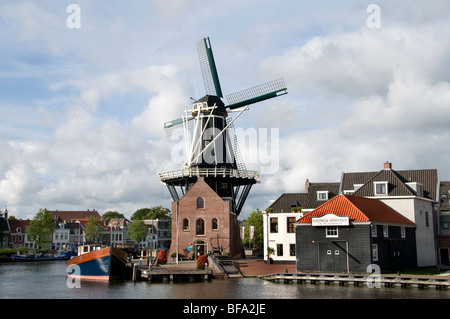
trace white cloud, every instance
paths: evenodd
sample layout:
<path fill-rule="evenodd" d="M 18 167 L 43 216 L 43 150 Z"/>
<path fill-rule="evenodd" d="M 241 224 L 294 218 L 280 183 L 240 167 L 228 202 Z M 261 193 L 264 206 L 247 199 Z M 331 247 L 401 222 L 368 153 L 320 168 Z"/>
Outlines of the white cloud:
<path fill-rule="evenodd" d="M 448 1 L 401 3 L 397 1 L 380 1 L 382 29 L 368 29 L 365 24 L 367 16 L 366 5 L 352 2 L 306 4 L 301 1 L 283 3 L 262 1 L 256 9 L 252 2 L 241 2 L 237 13 L 233 3 L 213 4 L 154 1 L 132 6 L 118 1 L 107 4 L 80 1 L 82 29 L 68 29 L 65 25 L 67 5 L 48 0 L 40 2 L 26 1 L 18 3 L 11 1 L 1 5 L 2 35 L 5 39 L 0 80 L 2 84 L 0 111 L 3 121 L 0 143 L 3 155 L 0 159 L 0 205 L 8 204 L 11 215 L 35 214 L 40 206 L 52 209 L 112 209 L 131 214 L 138 208 L 159 205 L 170 206 L 170 198 L 166 188 L 157 182 L 157 172 L 179 168 L 181 163 L 173 161 L 171 152 L 177 143 L 165 137 L 162 123 L 178 118 L 195 94 L 193 69 L 198 69 L 195 41 L 205 36 L 211 37 L 223 90 L 226 94 L 280 77 L 285 77 L 289 94 L 251 107 L 234 126 L 245 129 L 278 128 L 280 139 L 273 163 L 279 165 L 275 173 L 262 172 L 262 183 L 251 190 L 247 207 L 262 208 L 282 192 L 302 191 L 307 177 L 312 181 L 339 181 L 341 171 L 378 170 L 385 160 L 393 161 L 395 168 L 438 168 L 448 180 L 447 165 L 450 155 L 444 146 L 450 135 L 449 125 L 450 77 L 447 71 L 450 53 L 448 14 Z M 260 162 L 246 164 L 249 169 L 263 170 L 268 161 L 257 144 L 241 148 L 244 158 L 258 154 Z M 204 91 L 198 72 L 199 94 Z"/>

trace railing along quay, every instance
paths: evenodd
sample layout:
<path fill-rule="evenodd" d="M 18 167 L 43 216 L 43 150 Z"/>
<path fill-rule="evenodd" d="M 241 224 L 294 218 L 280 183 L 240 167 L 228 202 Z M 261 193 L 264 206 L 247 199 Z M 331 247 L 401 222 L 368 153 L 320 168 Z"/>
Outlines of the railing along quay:
<path fill-rule="evenodd" d="M 415 276 L 362 274 L 346 274 L 324 273 L 275 273 L 273 274 L 263 275 L 258 277 L 265 280 L 288 283 L 297 282 L 297 284 L 301 284 L 309 282 L 311 284 L 321 283 L 328 284 L 338 283 L 340 285 L 352 284 L 355 286 L 363 285 L 365 284 L 372 287 L 378 285 L 383 285 L 386 287 L 400 287 L 404 288 L 411 287 L 415 287 L 422 289 L 429 287 L 434 287 L 437 289 L 450 289 L 450 278 L 431 276 Z"/>

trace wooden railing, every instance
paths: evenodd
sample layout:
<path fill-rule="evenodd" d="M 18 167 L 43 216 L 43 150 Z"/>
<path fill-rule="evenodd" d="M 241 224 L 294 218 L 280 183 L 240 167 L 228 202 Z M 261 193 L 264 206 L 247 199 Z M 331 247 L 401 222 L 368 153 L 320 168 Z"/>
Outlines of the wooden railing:
<path fill-rule="evenodd" d="M 159 173 L 159 178 L 161 182 L 173 179 L 188 177 L 222 177 L 242 179 L 255 179 L 256 183 L 260 183 L 259 173 L 257 171 L 243 170 L 216 167 L 212 168 L 202 168 L 194 167 L 194 168 L 174 170 L 161 173 Z"/>

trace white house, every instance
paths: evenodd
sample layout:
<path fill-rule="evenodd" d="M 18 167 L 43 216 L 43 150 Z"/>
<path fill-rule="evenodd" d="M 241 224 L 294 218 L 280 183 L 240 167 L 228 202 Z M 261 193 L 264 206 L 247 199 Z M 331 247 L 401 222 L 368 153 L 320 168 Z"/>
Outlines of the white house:
<path fill-rule="evenodd" d="M 263 212 L 264 238 L 264 260 L 268 263 L 269 257 L 273 263 L 295 263 L 296 259 L 296 249 L 295 228 L 294 223 L 305 213 L 310 211 L 324 203 L 338 194 L 340 183 L 312 183 L 307 180 L 305 184 L 305 193 L 287 193 L 283 194 L 276 200 Z M 268 247 L 273 248 L 273 254 L 267 257 Z"/>
<path fill-rule="evenodd" d="M 274 254 L 270 256 L 274 262 L 295 262 L 295 256 L 291 253 L 295 246 L 295 233 L 290 230 L 292 218 L 300 218 L 302 214 L 291 212 L 296 207 L 302 207 L 302 213 L 306 213 L 318 207 L 339 194 L 352 195 L 378 199 L 406 217 L 416 225 L 415 232 L 416 237 L 417 263 L 418 267 L 434 266 L 438 264 L 438 240 L 439 190 L 440 184 L 438 171 L 434 169 L 405 170 L 397 171 L 392 169 L 392 164 L 386 161 L 382 170 L 371 172 L 360 172 L 342 173 L 340 183 L 311 183 L 307 180 L 305 184 L 305 193 L 287 193 L 283 194 L 267 208 L 264 214 L 264 250 L 265 258 L 267 262 L 267 247 L 274 248 Z"/>
<path fill-rule="evenodd" d="M 438 249 L 437 245 L 439 205 L 439 175 L 437 169 L 400 170 L 398 171 L 392 169 L 392 163 L 386 162 L 382 171 L 374 172 L 343 173 L 341 183 L 341 193 L 378 199 L 386 204 L 416 224 L 417 262 L 418 267 L 435 266 L 438 262 Z"/>

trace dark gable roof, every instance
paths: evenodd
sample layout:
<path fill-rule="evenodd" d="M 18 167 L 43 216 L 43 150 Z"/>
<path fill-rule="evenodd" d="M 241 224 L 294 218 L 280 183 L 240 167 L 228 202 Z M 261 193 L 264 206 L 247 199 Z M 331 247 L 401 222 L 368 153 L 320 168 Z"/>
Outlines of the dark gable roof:
<path fill-rule="evenodd" d="M 341 184 L 341 191 L 353 190 L 355 184 L 364 184 L 360 188 L 353 193 L 353 195 L 369 197 L 374 196 L 374 182 L 388 182 L 388 196 L 415 196 L 416 192 L 406 184 L 412 182 L 416 182 L 423 185 L 423 197 L 434 201 L 438 201 L 437 195 L 438 179 L 439 181 L 437 169 L 405 170 L 398 171 L 391 169 L 384 169 L 378 172 L 344 173 Z"/>
<path fill-rule="evenodd" d="M 268 207 L 272 208 L 274 213 L 286 213 L 291 212 L 291 203 L 295 202 L 297 207 L 303 207 L 306 202 L 306 198 L 308 194 L 304 193 L 284 193 Z"/>
<path fill-rule="evenodd" d="M 268 207 L 273 209 L 273 213 L 291 213 L 291 208 L 294 202 L 296 207 L 301 207 L 304 209 L 313 209 L 319 206 L 325 202 L 324 200 L 317 200 L 317 191 L 328 191 L 328 199 L 331 199 L 339 194 L 339 187 L 340 183 L 310 183 L 309 189 L 308 193 L 284 193 Z"/>

